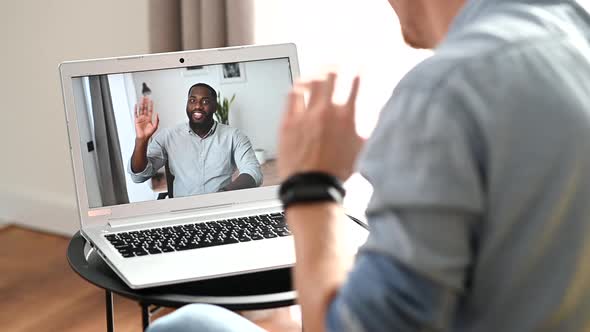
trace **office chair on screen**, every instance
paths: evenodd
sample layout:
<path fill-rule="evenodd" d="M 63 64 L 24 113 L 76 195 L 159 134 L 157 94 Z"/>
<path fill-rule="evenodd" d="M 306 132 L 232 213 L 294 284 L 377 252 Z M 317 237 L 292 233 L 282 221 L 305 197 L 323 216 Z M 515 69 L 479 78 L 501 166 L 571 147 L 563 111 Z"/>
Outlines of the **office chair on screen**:
<path fill-rule="evenodd" d="M 157 200 L 168 198 L 173 198 L 173 188 L 174 176 L 171 174 L 168 161 L 166 161 L 165 166 L 164 164 L 167 187 L 167 191 L 159 194 L 158 194 Z"/>

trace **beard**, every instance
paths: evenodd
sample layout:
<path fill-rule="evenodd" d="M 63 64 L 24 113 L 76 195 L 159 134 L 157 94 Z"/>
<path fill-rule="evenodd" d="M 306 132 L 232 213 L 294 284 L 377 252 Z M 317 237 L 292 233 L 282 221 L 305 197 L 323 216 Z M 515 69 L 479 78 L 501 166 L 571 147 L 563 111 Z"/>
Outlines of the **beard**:
<path fill-rule="evenodd" d="M 197 121 L 193 119 L 193 115 L 196 111 L 194 112 L 190 112 L 188 115 L 190 127 L 194 129 L 208 129 L 211 125 L 213 122 L 214 112 L 210 113 L 205 113 L 204 117 L 200 120 Z"/>

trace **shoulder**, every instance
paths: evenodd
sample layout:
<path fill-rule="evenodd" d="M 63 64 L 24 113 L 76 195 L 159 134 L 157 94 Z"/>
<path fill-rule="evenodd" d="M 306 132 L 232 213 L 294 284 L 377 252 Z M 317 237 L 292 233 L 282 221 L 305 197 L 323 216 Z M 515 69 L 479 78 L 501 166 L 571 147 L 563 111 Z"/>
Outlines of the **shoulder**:
<path fill-rule="evenodd" d="M 245 134 L 239 129 L 235 127 L 233 127 L 229 125 L 218 123 L 216 129 L 221 136 L 230 137 L 240 137 L 244 136 L 245 138 Z"/>
<path fill-rule="evenodd" d="M 576 33 L 584 34 L 576 24 L 575 20 L 564 14 L 570 7 L 555 8 L 551 7 L 545 8 L 538 6 L 533 8 L 529 5 L 507 3 L 473 20 L 473 22 L 452 30 L 447 37 L 437 48 L 433 56 L 419 64 L 405 76 L 396 89 L 400 92 L 409 91 L 433 92 L 457 76 L 462 80 L 480 79 L 501 71 L 510 71 L 516 66 L 526 66 L 528 62 L 535 62 L 535 57 L 549 50 L 558 48 Z"/>

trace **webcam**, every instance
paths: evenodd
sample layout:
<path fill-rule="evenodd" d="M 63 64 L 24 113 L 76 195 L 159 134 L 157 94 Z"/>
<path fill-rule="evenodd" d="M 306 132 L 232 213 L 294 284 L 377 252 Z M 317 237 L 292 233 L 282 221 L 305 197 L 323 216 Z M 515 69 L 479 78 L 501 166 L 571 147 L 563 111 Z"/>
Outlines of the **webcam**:
<path fill-rule="evenodd" d="M 184 63 L 185 59 L 184 61 L 184 58 L 180 58 L 179 61 L 180 63 Z"/>

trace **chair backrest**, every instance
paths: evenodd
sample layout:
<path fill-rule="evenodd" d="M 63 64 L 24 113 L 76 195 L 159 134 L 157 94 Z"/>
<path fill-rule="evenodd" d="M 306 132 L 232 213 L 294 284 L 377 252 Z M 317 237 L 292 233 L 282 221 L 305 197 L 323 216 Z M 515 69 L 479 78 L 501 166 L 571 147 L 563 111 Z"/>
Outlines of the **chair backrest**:
<path fill-rule="evenodd" d="M 168 198 L 173 198 L 173 188 L 174 176 L 171 174 L 168 161 L 166 161 L 165 166 L 165 171 L 167 186 L 167 190 Z"/>

